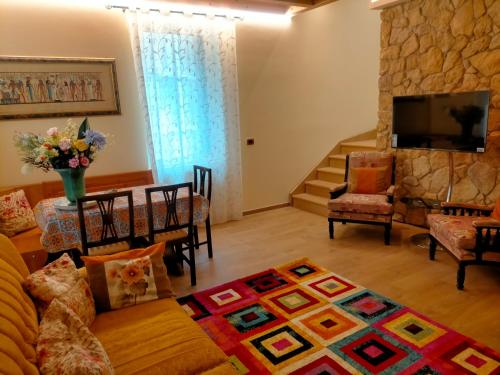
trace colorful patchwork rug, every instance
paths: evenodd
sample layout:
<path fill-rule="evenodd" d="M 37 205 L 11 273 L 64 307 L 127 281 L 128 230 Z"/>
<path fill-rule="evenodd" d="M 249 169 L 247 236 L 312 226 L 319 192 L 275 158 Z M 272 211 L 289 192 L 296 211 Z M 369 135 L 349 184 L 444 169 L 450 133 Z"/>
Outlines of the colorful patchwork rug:
<path fill-rule="evenodd" d="M 305 258 L 263 272 L 178 299 L 180 304 L 230 358 L 235 368 L 242 374 L 396 374 L 500 374 L 500 354 L 491 349 L 385 297 L 371 291 L 323 268 Z"/>

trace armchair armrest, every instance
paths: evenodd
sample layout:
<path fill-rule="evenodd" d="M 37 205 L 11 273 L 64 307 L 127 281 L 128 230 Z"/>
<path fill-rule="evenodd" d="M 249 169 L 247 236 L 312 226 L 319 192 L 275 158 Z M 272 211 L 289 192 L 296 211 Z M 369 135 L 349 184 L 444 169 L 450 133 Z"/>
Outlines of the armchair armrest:
<path fill-rule="evenodd" d="M 394 201 L 394 195 L 395 187 L 396 186 L 392 185 L 386 190 L 386 194 L 388 198 L 389 203 L 393 203 Z"/>
<path fill-rule="evenodd" d="M 483 218 L 485 219 L 480 219 L 472 221 L 473 226 L 478 229 L 488 229 L 486 228 L 500 229 L 500 221 L 490 218 Z"/>
<path fill-rule="evenodd" d="M 338 185 L 332 189 L 330 191 L 330 197 L 331 199 L 335 199 L 339 197 L 347 191 L 347 183 L 345 182 L 343 183 Z"/>
<path fill-rule="evenodd" d="M 500 249 L 500 221 L 492 218 L 481 218 L 473 221 L 472 223 L 476 230 L 476 246 L 474 250 L 477 259 L 481 260 L 484 252 L 490 251 L 494 251 L 498 252 Z"/>
<path fill-rule="evenodd" d="M 493 210 L 494 210 L 494 206 L 490 206 L 467 203 L 443 202 L 441 204 L 442 213 L 446 215 L 465 216 L 467 214 L 471 216 L 490 216 Z"/>

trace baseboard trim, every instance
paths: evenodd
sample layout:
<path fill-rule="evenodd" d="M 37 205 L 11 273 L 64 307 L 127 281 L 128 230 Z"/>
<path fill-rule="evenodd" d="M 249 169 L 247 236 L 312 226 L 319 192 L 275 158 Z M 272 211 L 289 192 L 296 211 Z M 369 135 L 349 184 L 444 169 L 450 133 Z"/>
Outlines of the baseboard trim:
<path fill-rule="evenodd" d="M 262 212 L 272 210 L 286 207 L 290 206 L 290 203 L 286 202 L 287 203 L 283 203 L 275 205 L 269 206 L 251 210 L 243 211 L 243 216 L 245 216 Z"/>

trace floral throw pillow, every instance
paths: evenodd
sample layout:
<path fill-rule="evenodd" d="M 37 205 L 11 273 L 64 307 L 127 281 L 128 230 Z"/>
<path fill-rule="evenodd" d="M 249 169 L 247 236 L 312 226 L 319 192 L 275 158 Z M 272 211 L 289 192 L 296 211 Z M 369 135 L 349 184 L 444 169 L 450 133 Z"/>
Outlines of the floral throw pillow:
<path fill-rule="evenodd" d="M 97 311 L 106 311 L 134 305 L 158 299 L 172 297 L 173 294 L 163 259 L 164 251 L 164 244 L 157 244 L 147 249 L 139 250 L 133 250 L 114 255 L 94 257 L 82 257 L 86 265 L 88 277 L 95 301 Z"/>
<path fill-rule="evenodd" d="M 6 195 L 0 196 L 0 232 L 8 237 L 11 237 L 20 232 L 33 228 L 37 226 L 33 212 L 27 199 L 24 190 L 18 190 Z"/>
<path fill-rule="evenodd" d="M 63 254 L 60 258 L 50 263 L 41 269 L 29 275 L 23 284 L 24 288 L 38 301 L 48 306 L 52 300 L 52 299 L 65 293 L 73 287 L 81 277 L 73 261 L 67 254 Z"/>
<path fill-rule="evenodd" d="M 93 298 L 92 293 L 88 284 L 84 279 L 79 279 L 73 287 L 66 292 L 57 297 L 58 300 L 63 303 L 76 313 L 76 314 L 88 328 L 94 320 L 96 315 L 94 299 Z"/>
<path fill-rule="evenodd" d="M 102 345 L 73 311 L 56 298 L 51 303 L 40 324 L 39 335 L 36 349 L 39 369 L 42 374 L 71 374 L 110 375 L 114 373 L 110 360 Z"/>

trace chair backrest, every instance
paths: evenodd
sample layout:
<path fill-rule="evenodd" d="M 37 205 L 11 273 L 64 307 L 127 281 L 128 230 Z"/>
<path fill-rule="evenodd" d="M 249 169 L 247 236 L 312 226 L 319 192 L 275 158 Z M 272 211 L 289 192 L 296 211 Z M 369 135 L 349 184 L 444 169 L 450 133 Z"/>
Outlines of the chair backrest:
<path fill-rule="evenodd" d="M 123 191 L 121 192 L 116 192 L 92 195 L 85 196 L 77 200 L 77 205 L 81 235 L 82 249 L 84 255 L 88 255 L 90 248 L 109 245 L 125 241 L 131 246 L 134 239 L 134 215 L 132 191 Z M 88 202 L 96 202 L 98 207 L 98 214 L 100 214 L 101 224 L 98 240 L 89 240 L 85 216 L 89 217 L 89 214 L 96 213 L 95 208 L 90 208 L 86 210 L 84 206 Z M 115 224 L 115 200 L 122 197 L 126 198 L 128 217 L 128 231 L 125 236 L 122 234 L 123 230 L 118 231 Z M 87 215 L 85 213 L 87 210 Z"/>
<path fill-rule="evenodd" d="M 357 152 L 353 152 L 347 155 L 346 160 L 346 167 L 344 181 L 349 183 L 349 174 L 352 168 L 369 167 L 387 167 L 385 178 L 385 184 L 387 188 L 395 183 L 395 162 L 394 155 L 389 152 L 383 152 L 373 151 L 365 152 L 359 151 Z"/>
<path fill-rule="evenodd" d="M 212 169 L 203 166 L 193 165 L 194 185 L 194 192 L 207 198 L 209 202 L 211 202 L 212 186 Z"/>
<path fill-rule="evenodd" d="M 193 228 L 193 183 L 189 182 L 179 184 L 163 186 L 158 186 L 145 189 L 147 213 L 149 233 L 149 241 L 154 242 L 155 234 L 174 231 L 187 228 L 191 236 Z M 181 199 L 179 199 L 179 194 L 186 195 Z"/>

